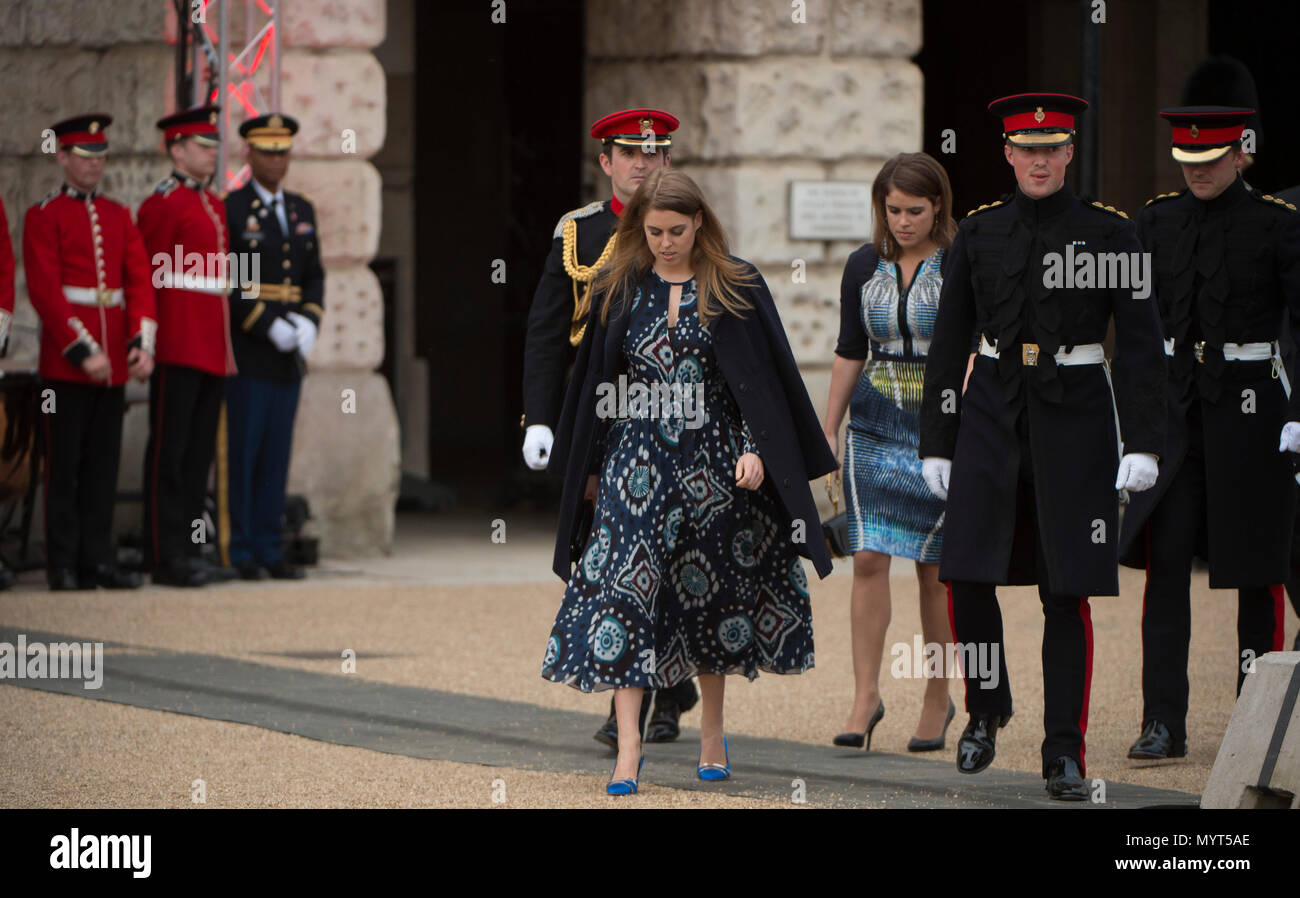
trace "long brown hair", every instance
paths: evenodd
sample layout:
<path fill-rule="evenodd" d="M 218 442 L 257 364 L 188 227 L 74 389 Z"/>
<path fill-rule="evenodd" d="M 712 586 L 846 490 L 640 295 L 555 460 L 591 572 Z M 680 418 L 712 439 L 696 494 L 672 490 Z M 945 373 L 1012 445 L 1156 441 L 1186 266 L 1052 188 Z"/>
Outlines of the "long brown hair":
<path fill-rule="evenodd" d="M 950 248 L 956 235 L 957 225 L 952 215 L 952 191 L 946 171 L 938 161 L 924 152 L 900 153 L 889 159 L 880 170 L 872 186 L 874 229 L 873 242 L 882 259 L 894 262 L 902 253 L 889 228 L 884 201 L 892 188 L 907 194 L 931 200 L 935 205 L 935 218 L 929 236 L 936 245 L 946 250 Z"/>
<path fill-rule="evenodd" d="M 669 210 L 692 218 L 699 212 L 701 219 L 691 253 L 691 262 L 697 287 L 699 317 L 705 325 L 723 311 L 742 317 L 741 312 L 753 307 L 739 290 L 752 280 L 754 271 L 748 264 L 731 256 L 726 236 L 717 217 L 704 198 L 699 186 L 688 176 L 678 171 L 657 169 L 644 180 L 622 212 L 612 256 L 599 272 L 591 288 L 596 294 L 604 294 L 600 321 L 607 324 L 611 308 L 616 306 L 616 314 L 626 307 L 655 258 L 644 232 L 644 219 L 650 210 Z"/>

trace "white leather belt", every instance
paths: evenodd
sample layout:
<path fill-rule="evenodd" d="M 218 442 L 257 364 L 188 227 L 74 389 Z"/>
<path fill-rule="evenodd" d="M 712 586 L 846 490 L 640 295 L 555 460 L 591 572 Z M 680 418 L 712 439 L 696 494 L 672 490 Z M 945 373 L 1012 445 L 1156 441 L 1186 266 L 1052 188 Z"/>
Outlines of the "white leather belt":
<path fill-rule="evenodd" d="M 221 278 L 203 277 L 187 277 L 175 278 L 169 273 L 163 273 L 161 287 L 165 289 L 171 289 L 186 290 L 224 296 L 230 293 L 231 287 L 227 281 Z"/>
<path fill-rule="evenodd" d="M 1281 382 L 1285 394 L 1289 399 L 1291 395 L 1291 385 L 1282 358 L 1279 342 L 1225 343 L 1221 351 L 1226 361 L 1272 361 L 1272 376 Z M 1196 360 L 1202 363 L 1205 344 L 1204 340 L 1192 343 Z M 1165 338 L 1164 343 L 1166 356 L 1173 356 L 1175 347 L 1173 338 Z"/>
<path fill-rule="evenodd" d="M 65 285 L 61 287 L 65 298 L 71 303 L 90 306 L 116 306 L 123 304 L 124 292 L 122 288 L 101 291 L 92 287 L 78 287 Z"/>
<path fill-rule="evenodd" d="M 1280 354 L 1277 350 L 1277 343 L 1254 342 L 1250 343 L 1225 343 L 1221 350 L 1226 360 L 1237 361 L 1259 361 L 1268 360 Z M 1192 344 L 1197 361 L 1203 361 L 1204 341 L 1197 341 Z M 1173 338 L 1166 338 L 1164 342 L 1166 356 L 1173 356 L 1175 351 Z"/>
<path fill-rule="evenodd" d="M 1053 354 L 1056 364 L 1069 366 L 1076 365 L 1099 364 L 1105 361 L 1103 345 L 1099 343 L 1079 344 L 1068 352 L 1061 348 Z M 1040 349 L 1037 344 L 1025 342 L 1022 346 L 1022 365 L 1037 366 Z M 979 348 L 979 354 L 996 359 L 1000 357 L 1000 353 L 982 333 Z"/>

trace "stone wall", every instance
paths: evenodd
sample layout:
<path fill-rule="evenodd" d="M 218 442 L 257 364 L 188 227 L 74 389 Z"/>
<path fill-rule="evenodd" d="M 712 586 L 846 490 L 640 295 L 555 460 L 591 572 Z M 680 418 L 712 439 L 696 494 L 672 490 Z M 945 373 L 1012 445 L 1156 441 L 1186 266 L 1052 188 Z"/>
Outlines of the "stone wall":
<path fill-rule="evenodd" d="M 317 206 L 326 273 L 326 313 L 305 381 L 295 429 L 289 490 L 307 495 L 323 553 L 339 556 L 385 551 L 391 546 L 398 475 L 398 427 L 387 384 L 375 370 L 383 359 L 383 307 L 379 284 L 366 264 L 377 252 L 381 219 L 380 178 L 368 160 L 385 142 L 385 75 L 370 50 L 385 39 L 385 0 L 283 0 L 282 108 L 302 122 L 286 187 L 309 195 Z M 154 184 L 170 170 L 153 122 L 172 108 L 175 23 L 171 3 L 166 0 L 7 0 L 0 4 L 0 78 L 9 96 L 0 133 L 0 187 L 19 264 L 15 331 L 5 369 L 34 369 L 38 358 L 38 321 L 27 300 L 21 268 L 21 224 L 25 209 L 62 181 L 55 159 L 41 153 L 40 132 L 54 121 L 80 112 L 103 111 L 115 117 L 109 132 L 111 153 L 103 184 L 104 192 L 136 210 Z M 126 417 L 119 489 L 139 490 L 146 425 L 144 407 L 135 403 Z M 119 503 L 118 529 L 138 525 L 139 506 Z M 230 143 L 236 166 L 243 143 L 236 139 Z M 146 393 L 137 387 L 128 394 L 140 400 Z M 235 22 L 230 33 L 243 35 L 242 23 Z"/>
<path fill-rule="evenodd" d="M 838 294 L 843 265 L 858 242 L 789 239 L 789 182 L 796 180 L 872 180 L 888 156 L 922 148 L 922 72 L 909 59 L 921 49 L 921 0 L 807 0 L 798 23 L 799 4 L 677 0 L 648 4 L 625 0 L 587 4 L 587 72 L 584 103 L 588 122 L 616 109 L 640 105 L 660 107 L 680 116 L 681 128 L 674 136 L 673 166 L 697 179 L 730 234 L 733 252 L 757 264 L 771 288 L 816 409 L 824 415 L 838 322 Z M 609 189 L 594 162 L 595 144 L 584 167 L 584 182 L 593 198 Z M 807 273 L 805 283 L 795 281 L 796 267 Z"/>

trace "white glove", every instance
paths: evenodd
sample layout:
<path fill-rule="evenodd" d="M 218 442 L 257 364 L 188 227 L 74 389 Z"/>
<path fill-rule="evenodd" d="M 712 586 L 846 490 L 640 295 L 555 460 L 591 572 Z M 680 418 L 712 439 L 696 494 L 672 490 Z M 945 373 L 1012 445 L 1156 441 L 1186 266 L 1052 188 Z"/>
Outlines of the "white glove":
<path fill-rule="evenodd" d="M 1115 488 L 1132 492 L 1140 492 L 1151 488 L 1155 484 L 1158 477 L 1158 460 L 1156 456 L 1148 453 L 1129 453 L 1121 457 Z"/>
<path fill-rule="evenodd" d="M 1279 452 L 1285 452 L 1300 453 L 1300 423 L 1294 421 L 1290 421 L 1283 425 L 1280 438 Z"/>
<path fill-rule="evenodd" d="M 292 352 L 298 345 L 298 339 L 297 332 L 293 325 L 284 319 L 278 316 L 268 329 L 268 338 L 280 352 Z"/>
<path fill-rule="evenodd" d="M 301 314 L 296 312 L 288 312 L 288 317 L 292 322 L 296 332 L 297 340 L 297 346 L 304 360 L 308 358 L 317 336 L 317 327 L 312 321 Z"/>
<path fill-rule="evenodd" d="M 923 478 L 931 491 L 937 498 L 946 500 L 948 496 L 948 489 L 952 464 L 951 460 L 937 457 L 922 458 L 922 470 Z"/>
<path fill-rule="evenodd" d="M 534 470 L 545 470 L 548 464 L 553 444 L 553 433 L 547 425 L 531 425 L 526 429 L 523 447 L 523 456 L 528 467 Z"/>

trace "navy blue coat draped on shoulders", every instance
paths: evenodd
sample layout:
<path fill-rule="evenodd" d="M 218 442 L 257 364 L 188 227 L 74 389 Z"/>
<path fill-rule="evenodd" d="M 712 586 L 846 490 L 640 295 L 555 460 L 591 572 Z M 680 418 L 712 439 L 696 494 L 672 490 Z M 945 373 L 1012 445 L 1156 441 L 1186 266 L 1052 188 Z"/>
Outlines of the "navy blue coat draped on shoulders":
<path fill-rule="evenodd" d="M 743 318 L 723 312 L 708 325 L 718 365 L 757 444 L 765 475 L 761 488 L 777 498 L 789 521 L 788 537 L 794 538 L 796 521 L 802 521 L 804 541 L 795 545 L 799 554 L 812 560 L 819 577 L 824 578 L 833 568 L 808 482 L 838 469 L 813 408 L 768 287 L 756 268 L 745 262 L 754 277 L 741 291 L 753 307 Z M 600 459 L 594 457 L 600 431 L 610 423 L 596 419 L 597 386 L 615 381 L 623 363 L 623 344 L 628 324 L 627 311 L 603 324 L 600 319 L 601 296 L 594 296 L 584 337 L 579 347 L 556 432 L 548 470 L 565 476 L 552 570 L 566 583 L 585 543 L 583 497 L 588 474 L 596 472 Z"/>

